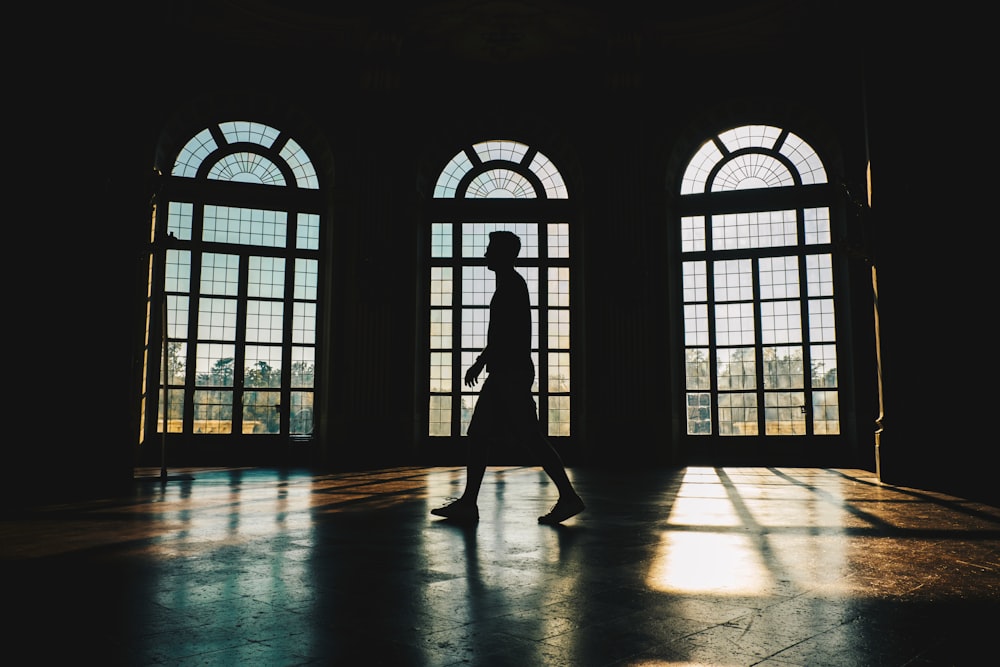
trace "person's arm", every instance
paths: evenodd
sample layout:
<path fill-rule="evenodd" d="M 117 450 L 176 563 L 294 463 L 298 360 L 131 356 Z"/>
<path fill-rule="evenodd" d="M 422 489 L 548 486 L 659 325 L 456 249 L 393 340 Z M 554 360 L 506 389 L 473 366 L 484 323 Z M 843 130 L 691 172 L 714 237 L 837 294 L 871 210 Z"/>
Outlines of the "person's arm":
<path fill-rule="evenodd" d="M 465 379 L 466 386 L 471 387 L 475 386 L 478 382 L 479 376 L 487 363 L 487 346 L 477 357 L 475 361 L 466 372 Z"/>

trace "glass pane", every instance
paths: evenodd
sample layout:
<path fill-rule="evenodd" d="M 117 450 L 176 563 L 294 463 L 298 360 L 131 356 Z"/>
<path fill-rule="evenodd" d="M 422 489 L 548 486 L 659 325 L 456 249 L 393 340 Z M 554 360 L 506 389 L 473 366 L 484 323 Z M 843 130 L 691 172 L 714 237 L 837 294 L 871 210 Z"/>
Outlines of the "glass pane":
<path fill-rule="evenodd" d="M 246 328 L 246 340 L 252 342 L 280 343 L 282 339 L 284 302 L 270 301 L 248 300 L 247 305 Z M 297 311 L 299 306 L 308 306 L 313 304 L 300 304 L 295 304 Z M 298 342 L 307 342 L 299 340 Z"/>
<path fill-rule="evenodd" d="M 548 400 L 548 435 L 555 437 L 563 437 L 571 435 L 570 430 L 570 396 L 550 396 Z"/>
<path fill-rule="evenodd" d="M 280 152 L 281 156 L 292 170 L 295 176 L 297 186 L 304 189 L 319 189 L 319 181 L 310 158 L 294 139 L 288 139 L 285 145 Z"/>
<path fill-rule="evenodd" d="M 170 292 L 179 292 L 186 293 L 190 292 L 191 253 L 187 250 L 168 249 L 166 255 L 165 291 Z"/>
<path fill-rule="evenodd" d="M 706 392 L 690 392 L 686 394 L 687 410 L 687 434 L 692 435 L 710 435 L 712 432 L 711 419 L 711 394 Z"/>
<path fill-rule="evenodd" d="M 246 391 L 243 396 L 243 420 L 242 433 L 247 434 L 275 434 L 280 432 L 280 413 L 279 409 L 280 397 L 280 391 Z"/>
<path fill-rule="evenodd" d="M 462 312 L 462 328 L 461 347 L 465 349 L 472 349 L 478 352 L 485 348 L 487 341 L 487 334 L 489 319 L 489 310 L 484 308 L 464 308 Z"/>
<path fill-rule="evenodd" d="M 467 306 L 477 305 L 482 306 L 488 306 L 495 289 L 495 275 L 484 266 L 467 266 L 462 268 L 462 303 Z"/>
<path fill-rule="evenodd" d="M 244 386 L 256 388 L 281 388 L 282 359 L 282 350 L 280 346 L 269 346 L 247 345 L 245 349 L 244 376 Z"/>
<path fill-rule="evenodd" d="M 761 303 L 761 343 L 768 344 L 801 342 L 802 336 L 800 301 L 771 301 Z"/>
<path fill-rule="evenodd" d="M 257 256 L 250 256 L 249 261 L 248 286 L 248 296 L 256 298 L 283 298 L 284 294 L 285 274 L 285 262 L 283 258 Z"/>
<path fill-rule="evenodd" d="M 527 178 L 515 171 L 503 168 L 499 168 L 486 171 L 475 176 L 468 186 L 465 194 L 465 198 L 502 198 L 533 199 L 537 196 L 534 187 Z"/>
<path fill-rule="evenodd" d="M 746 301 L 753 298 L 753 278 L 751 261 L 747 259 L 719 261 L 713 263 L 715 299 L 719 302 L 738 301 Z"/>
<path fill-rule="evenodd" d="M 179 341 L 168 341 L 166 368 L 168 372 L 167 376 L 169 385 L 183 385 L 186 379 L 186 367 L 187 343 Z"/>
<path fill-rule="evenodd" d="M 206 205 L 204 209 L 204 218 L 203 241 L 273 247 L 285 247 L 287 230 L 287 212 L 277 211 Z"/>
<path fill-rule="evenodd" d="M 814 342 L 835 342 L 836 336 L 834 310 L 834 304 L 832 299 L 809 300 L 809 323 L 810 339 Z"/>
<path fill-rule="evenodd" d="M 831 233 L 830 226 L 829 209 L 825 207 L 823 208 L 812 208 L 804 210 L 805 235 L 804 242 L 807 244 L 823 244 L 831 242 Z"/>
<path fill-rule="evenodd" d="M 799 266 L 797 257 L 786 256 L 784 257 L 764 257 L 759 260 L 759 267 L 758 271 L 760 287 L 760 295 L 762 299 L 799 298 Z"/>
<path fill-rule="evenodd" d="M 707 348 L 695 349 L 690 348 L 685 350 L 686 362 L 686 389 L 691 390 L 707 390 L 711 388 L 710 366 Z"/>
<path fill-rule="evenodd" d="M 835 345 L 811 345 L 810 349 L 811 361 L 811 387 L 816 388 L 834 388 L 838 387 L 837 366 L 837 354 Z"/>
<path fill-rule="evenodd" d="M 835 435 L 840 433 L 839 424 L 839 402 L 838 391 L 817 391 L 812 394 L 813 412 L 813 430 L 816 435 Z"/>
<path fill-rule="evenodd" d="M 753 313 L 753 305 L 748 303 L 738 304 L 720 305 L 716 306 L 716 344 L 721 345 L 736 345 L 753 344 L 755 340 Z"/>
<path fill-rule="evenodd" d="M 430 391 L 435 392 L 448 392 L 452 390 L 452 354 L 449 352 L 431 352 L 430 357 Z"/>
<path fill-rule="evenodd" d="M 785 210 L 718 215 L 712 216 L 712 240 L 713 250 L 742 249 L 795 246 L 797 242 L 796 214 L 794 210 Z"/>
<path fill-rule="evenodd" d="M 570 372 L 569 353 L 548 353 L 548 392 L 570 392 Z"/>
<path fill-rule="evenodd" d="M 562 349 L 568 349 L 570 346 L 570 311 L 566 309 L 553 310 L 548 310 L 548 348 L 553 350 Z"/>
<path fill-rule="evenodd" d="M 570 303 L 569 290 L 569 268 L 563 267 L 550 267 L 548 270 L 548 303 L 549 307 L 569 307 Z"/>
<path fill-rule="evenodd" d="M 547 241 L 549 258 L 565 258 L 569 257 L 569 225 L 565 223 L 551 223 L 547 225 L 548 233 L 548 237 Z"/>
<path fill-rule="evenodd" d="M 196 386 L 227 387 L 232 387 L 234 379 L 234 362 L 235 346 L 230 344 L 199 342 L 196 348 L 196 354 L 197 374 L 195 380 Z"/>
<path fill-rule="evenodd" d="M 186 296 L 181 296 L 167 295 L 168 310 L 167 317 L 167 338 L 186 338 L 188 327 L 190 298 Z"/>
<path fill-rule="evenodd" d="M 717 353 L 717 382 L 719 390 L 729 390 L 752 389 L 756 388 L 756 370 L 755 349 L 750 347 L 742 348 L 727 348 L 719 349 Z"/>
<path fill-rule="evenodd" d="M 430 302 L 431 306 L 450 306 L 452 303 L 452 271 L 451 267 L 431 267 Z"/>
<path fill-rule="evenodd" d="M 799 346 L 763 347 L 764 379 L 764 389 L 772 390 L 802 389 L 805 385 L 803 358 L 803 349 Z"/>
<path fill-rule="evenodd" d="M 314 396 L 313 392 L 297 391 L 292 391 L 290 397 L 291 402 L 290 423 L 290 434 L 296 435 L 312 434 L 314 425 L 313 418 L 313 410 Z"/>
<path fill-rule="evenodd" d="M 204 253 L 202 259 L 200 287 L 202 295 L 231 296 L 237 296 L 239 289 L 239 273 L 240 257 L 235 255 L 212 253 Z"/>
<path fill-rule="evenodd" d="M 293 306 L 292 339 L 292 343 L 303 344 L 315 344 L 316 340 L 316 321 L 317 303 L 295 302 Z"/>
<path fill-rule="evenodd" d="M 759 431 L 757 421 L 757 396 L 753 393 L 719 393 L 719 434 L 725 436 L 736 436 L 757 435 Z"/>
<path fill-rule="evenodd" d="M 833 296 L 832 257 L 829 253 L 820 255 L 806 255 L 807 276 L 808 294 L 810 297 Z"/>
<path fill-rule="evenodd" d="M 467 436 L 468 426 L 475 408 L 476 403 L 478 399 L 478 394 L 463 394 L 460 398 L 460 436 Z"/>
<path fill-rule="evenodd" d="M 167 419 L 167 423 L 168 433 L 178 433 L 182 432 L 183 422 L 183 415 L 184 391 L 181 389 L 171 389 L 168 394 L 169 398 L 169 407 Z M 159 400 L 158 415 L 160 415 L 157 425 L 157 433 L 163 433 L 163 418 L 164 413 L 162 387 L 159 393 Z"/>
<path fill-rule="evenodd" d="M 296 235 L 296 248 L 302 249 L 315 250 L 319 248 L 320 216 L 316 214 L 304 213 L 299 213 L 297 218 Z"/>
<path fill-rule="evenodd" d="M 450 349 L 452 345 L 452 310 L 440 309 L 435 308 L 430 311 L 430 338 L 429 342 L 432 349 Z"/>
<path fill-rule="evenodd" d="M 434 223 L 431 227 L 431 256 L 437 258 L 448 258 L 452 256 L 453 239 L 452 234 L 453 225 L 446 223 Z"/>
<path fill-rule="evenodd" d="M 462 228 L 462 258 L 483 259 L 488 243 L 488 236 L 490 232 L 500 230 L 511 231 L 520 237 L 522 244 L 519 258 L 539 258 L 539 225 L 535 223 L 463 223 Z"/>
<path fill-rule="evenodd" d="M 715 177 L 711 188 L 713 192 L 791 186 L 795 184 L 792 174 L 784 164 L 772 156 L 759 152 L 737 155 L 722 165 Z"/>
<path fill-rule="evenodd" d="M 245 151 L 240 151 L 222 157 L 211 167 L 207 175 L 207 179 L 273 186 L 284 186 L 286 182 L 284 176 L 278 166 L 268 158 L 257 153 Z"/>
<path fill-rule="evenodd" d="M 317 296 L 318 272 L 318 260 L 310 259 L 297 258 L 294 265 L 295 269 L 293 298 L 303 300 L 315 300 Z"/>
<path fill-rule="evenodd" d="M 429 426 L 428 435 L 433 436 L 451 436 L 451 396 L 431 395 L 429 401 Z"/>
<path fill-rule="evenodd" d="M 766 392 L 765 397 L 765 425 L 767 435 L 804 435 L 806 431 L 806 421 L 805 400 L 803 392 Z"/>
<path fill-rule="evenodd" d="M 214 340 L 231 341 L 236 339 L 237 303 L 236 299 L 203 298 L 199 301 L 200 305 L 198 328 L 198 338 L 202 340 Z"/>
<path fill-rule="evenodd" d="M 709 322 L 707 305 L 703 304 L 689 305 L 684 306 L 684 316 L 685 344 L 690 346 L 701 345 L 707 345 L 709 342 Z"/>
<path fill-rule="evenodd" d="M 292 351 L 291 380 L 291 386 L 298 388 L 313 388 L 315 385 L 315 349 L 310 347 L 293 346 Z"/>
<path fill-rule="evenodd" d="M 232 433 L 233 403 L 233 391 L 214 389 L 212 390 L 196 390 L 193 397 L 194 405 L 194 434 Z"/>
<path fill-rule="evenodd" d="M 168 234 L 172 234 L 177 240 L 190 240 L 192 236 L 193 204 L 181 202 L 170 202 L 168 208 L 168 223 L 167 228 Z"/>
<path fill-rule="evenodd" d="M 707 269 L 706 262 L 702 261 L 689 261 L 682 264 L 683 278 L 683 298 L 685 303 L 705 301 L 707 298 Z"/>

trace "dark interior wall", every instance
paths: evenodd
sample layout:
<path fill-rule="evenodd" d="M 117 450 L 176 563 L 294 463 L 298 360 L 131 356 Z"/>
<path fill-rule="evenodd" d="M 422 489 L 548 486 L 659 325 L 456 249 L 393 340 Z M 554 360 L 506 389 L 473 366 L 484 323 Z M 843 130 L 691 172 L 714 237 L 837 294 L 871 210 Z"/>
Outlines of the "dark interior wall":
<path fill-rule="evenodd" d="M 137 349 L 145 269 L 140 259 L 147 240 L 153 157 L 164 128 L 183 111 L 228 94 L 262 96 L 302 111 L 322 132 L 336 160 L 332 203 L 335 281 L 347 288 L 329 297 L 342 322 L 331 322 L 330 403 L 324 424 L 328 461 L 378 465 L 414 462 L 415 286 L 400 289 L 401 278 L 416 275 L 416 246 L 427 183 L 459 146 L 503 126 L 527 141 L 550 147 L 579 197 L 585 264 L 585 439 L 576 455 L 589 460 L 671 462 L 670 427 L 661 421 L 671 388 L 650 378 L 671 364 L 667 319 L 649 304 L 662 303 L 669 240 L 661 222 L 671 203 L 663 175 L 674 148 L 709 118 L 725 118 L 736 109 L 760 108 L 762 121 L 784 117 L 840 144 L 839 174 L 858 199 L 862 197 L 866 102 L 876 197 L 849 241 L 861 246 L 852 273 L 857 338 L 855 378 L 861 465 L 868 465 L 877 408 L 877 373 L 866 288 L 871 259 L 878 265 L 885 416 L 881 464 L 885 479 L 989 496 L 995 487 L 980 460 L 987 443 L 970 412 L 968 394 L 981 373 L 949 344 L 977 318 L 968 286 L 996 282 L 957 258 L 967 251 L 961 235 L 941 233 L 942 194 L 912 174 L 943 151 L 914 140 L 914 129 L 956 116 L 950 100 L 963 95 L 937 71 L 941 55 L 921 54 L 918 36 L 910 36 L 907 64 L 900 70 L 898 53 L 883 50 L 889 30 L 866 21 L 850 4 L 760 2 L 760 16 L 740 15 L 746 29 L 723 29 L 706 17 L 687 17 L 655 36 L 644 32 L 631 3 L 597 13 L 604 31 L 593 31 L 595 13 L 576 18 L 586 39 L 568 29 L 559 48 L 529 32 L 522 53 L 505 45 L 503 30 L 457 59 L 453 52 L 414 45 L 417 24 L 427 40 L 464 48 L 459 34 L 442 32 L 456 17 L 386 13 L 360 23 L 364 37 L 308 30 L 292 40 L 258 3 L 164 3 L 156 10 L 88 10 L 49 35 L 51 50 L 66 56 L 48 79 L 24 76 L 19 105 L 27 131 L 14 138 L 17 154 L 29 156 L 23 213 L 16 238 L 46 248 L 40 267 L 14 266 L 15 306 L 30 347 L 15 360 L 16 378 L 28 378 L 9 449 L 17 474 L 5 489 L 12 501 L 35 493 L 100 494 L 129 485 L 135 460 Z M 781 13 L 793 5 L 815 13 L 791 18 Z M 948 94 L 947 99 L 927 93 L 930 81 Z"/>

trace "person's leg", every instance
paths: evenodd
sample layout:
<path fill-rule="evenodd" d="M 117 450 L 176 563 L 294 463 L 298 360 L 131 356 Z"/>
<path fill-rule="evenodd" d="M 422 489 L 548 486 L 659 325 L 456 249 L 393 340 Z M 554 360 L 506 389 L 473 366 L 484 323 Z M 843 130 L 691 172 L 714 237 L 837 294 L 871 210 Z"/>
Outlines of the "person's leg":
<path fill-rule="evenodd" d="M 585 510 L 585 504 L 575 490 L 569 478 L 561 458 L 549 440 L 539 432 L 532 448 L 541 463 L 543 469 L 556 485 L 559 492 L 559 497 L 556 503 L 547 514 L 537 517 L 540 524 L 557 524 Z"/>

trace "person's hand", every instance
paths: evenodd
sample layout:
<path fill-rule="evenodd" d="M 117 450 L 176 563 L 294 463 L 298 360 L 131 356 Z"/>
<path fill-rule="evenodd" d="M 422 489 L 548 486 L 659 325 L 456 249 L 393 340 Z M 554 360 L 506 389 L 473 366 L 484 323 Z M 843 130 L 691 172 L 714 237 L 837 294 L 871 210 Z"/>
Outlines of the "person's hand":
<path fill-rule="evenodd" d="M 465 378 L 465 384 L 469 387 L 474 387 L 478 382 L 479 376 L 483 369 L 484 364 L 479 357 L 475 362 L 467 371 Z"/>

